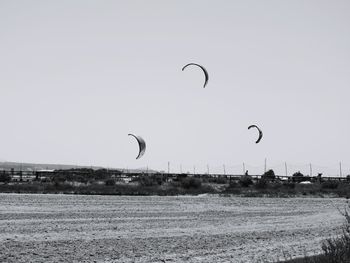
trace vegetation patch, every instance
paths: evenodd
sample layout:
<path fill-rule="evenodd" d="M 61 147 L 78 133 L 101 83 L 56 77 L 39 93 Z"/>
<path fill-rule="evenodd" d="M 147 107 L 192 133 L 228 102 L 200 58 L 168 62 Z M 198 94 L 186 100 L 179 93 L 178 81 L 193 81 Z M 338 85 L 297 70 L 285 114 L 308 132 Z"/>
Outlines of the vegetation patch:
<path fill-rule="evenodd" d="M 299 258 L 283 261 L 285 263 L 350 263 L 350 213 L 349 215 L 350 204 L 348 208 L 343 213 L 341 212 L 345 219 L 344 225 L 342 229 L 342 234 L 335 238 L 330 238 L 323 242 L 322 248 L 323 254 L 310 257 Z"/>

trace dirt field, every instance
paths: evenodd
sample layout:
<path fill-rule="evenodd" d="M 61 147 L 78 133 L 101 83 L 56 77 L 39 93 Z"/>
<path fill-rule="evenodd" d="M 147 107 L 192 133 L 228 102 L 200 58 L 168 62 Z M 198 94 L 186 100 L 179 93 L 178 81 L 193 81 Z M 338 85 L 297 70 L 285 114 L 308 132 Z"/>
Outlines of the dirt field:
<path fill-rule="evenodd" d="M 338 233 L 343 220 L 337 209 L 346 207 L 346 199 L 306 198 L 247 198 L 208 196 L 154 197 L 53 195 L 0 194 L 0 262 L 182 262 L 273 262 L 279 259 L 314 254 L 320 252 L 322 240 Z"/>

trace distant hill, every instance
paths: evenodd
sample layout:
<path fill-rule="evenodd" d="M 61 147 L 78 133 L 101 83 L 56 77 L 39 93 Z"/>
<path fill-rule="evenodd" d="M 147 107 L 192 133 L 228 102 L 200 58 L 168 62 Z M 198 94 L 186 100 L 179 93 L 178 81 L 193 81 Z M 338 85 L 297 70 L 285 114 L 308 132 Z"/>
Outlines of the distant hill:
<path fill-rule="evenodd" d="M 151 169 L 143 168 L 140 168 L 136 169 L 118 169 L 124 172 L 125 173 L 136 173 L 134 174 L 143 173 L 147 173 L 147 172 L 151 173 L 155 173 L 159 172 L 159 171 Z"/>
<path fill-rule="evenodd" d="M 65 169 L 80 168 L 84 168 L 101 169 L 105 167 L 95 166 L 79 166 L 75 165 L 57 164 L 46 164 L 28 163 L 8 162 L 0 162 L 0 170 L 12 170 L 10 169 L 19 170 L 28 170 L 26 171 L 35 170 L 40 170 L 47 169 L 51 170 L 58 169 Z"/>
<path fill-rule="evenodd" d="M 107 167 L 97 166 L 80 166 L 76 165 L 58 164 L 44 164 L 30 163 L 8 162 L 0 162 L 0 170 L 9 170 L 13 169 L 19 171 L 19 170 L 26 171 L 47 170 L 52 170 L 82 168 L 87 168 L 94 169 L 94 170 L 106 168 Z M 145 173 L 147 172 L 146 168 L 131 169 L 113 168 L 109 167 L 109 169 L 114 169 L 121 170 L 126 173 L 140 173 L 144 172 Z M 149 168 L 148 172 L 153 173 L 158 171 L 150 169 Z"/>

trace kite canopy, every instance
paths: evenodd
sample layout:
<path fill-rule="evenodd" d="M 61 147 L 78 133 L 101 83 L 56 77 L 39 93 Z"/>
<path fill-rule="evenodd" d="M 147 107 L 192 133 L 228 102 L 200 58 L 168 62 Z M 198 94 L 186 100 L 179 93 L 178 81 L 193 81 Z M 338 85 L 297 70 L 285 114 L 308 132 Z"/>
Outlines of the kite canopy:
<path fill-rule="evenodd" d="M 185 68 L 192 65 L 192 66 L 196 66 L 200 68 L 201 68 L 204 73 L 205 77 L 205 81 L 203 87 L 204 89 L 205 87 L 206 86 L 209 79 L 209 76 L 207 70 L 202 66 L 198 64 L 194 63 L 190 63 L 186 65 L 182 68 L 182 70 L 183 72 Z"/>
<path fill-rule="evenodd" d="M 263 134 L 259 127 L 255 125 L 250 125 L 248 128 L 248 129 L 255 128 L 258 130 L 259 134 L 258 141 L 257 139 L 256 143 L 259 143 L 263 136 Z"/>
<path fill-rule="evenodd" d="M 135 158 L 137 159 L 141 158 L 144 154 L 146 149 L 146 144 L 143 138 L 139 136 L 132 134 L 128 134 L 128 135 L 133 137 L 137 140 L 139 147 L 139 153 L 137 157 Z"/>

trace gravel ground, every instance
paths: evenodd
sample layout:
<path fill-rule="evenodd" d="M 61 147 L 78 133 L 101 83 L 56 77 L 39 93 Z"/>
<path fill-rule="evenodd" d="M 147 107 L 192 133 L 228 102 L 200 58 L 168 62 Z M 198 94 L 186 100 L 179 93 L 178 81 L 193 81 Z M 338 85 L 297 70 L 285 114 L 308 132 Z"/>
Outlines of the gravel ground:
<path fill-rule="evenodd" d="M 340 228 L 344 220 L 336 208 L 345 208 L 346 199 L 314 198 L 255 198 L 223 197 L 206 195 L 196 196 L 169 197 L 98 196 L 21 194 L 0 194 L 0 262 L 155 262 L 272 262 L 282 259 L 320 253 L 322 240 L 340 233 Z"/>

